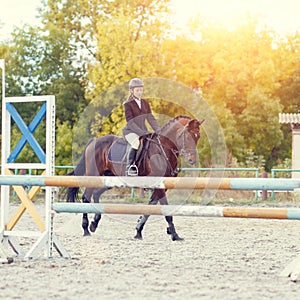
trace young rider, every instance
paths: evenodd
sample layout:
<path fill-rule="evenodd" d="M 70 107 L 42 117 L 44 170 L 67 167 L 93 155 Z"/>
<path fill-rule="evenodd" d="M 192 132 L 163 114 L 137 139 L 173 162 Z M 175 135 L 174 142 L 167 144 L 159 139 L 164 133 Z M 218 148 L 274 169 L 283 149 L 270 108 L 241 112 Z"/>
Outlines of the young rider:
<path fill-rule="evenodd" d="M 127 124 L 123 130 L 123 133 L 131 148 L 128 153 L 126 165 L 126 175 L 137 175 L 137 169 L 135 165 L 135 161 L 137 150 L 139 146 L 139 139 L 140 137 L 149 133 L 146 126 L 145 121 L 147 120 L 150 125 L 155 132 L 159 132 L 160 128 L 157 121 L 153 115 L 148 101 L 142 98 L 144 84 L 142 80 L 138 78 L 132 78 L 129 83 L 129 88 L 130 94 L 128 98 L 124 103 L 125 116 Z"/>

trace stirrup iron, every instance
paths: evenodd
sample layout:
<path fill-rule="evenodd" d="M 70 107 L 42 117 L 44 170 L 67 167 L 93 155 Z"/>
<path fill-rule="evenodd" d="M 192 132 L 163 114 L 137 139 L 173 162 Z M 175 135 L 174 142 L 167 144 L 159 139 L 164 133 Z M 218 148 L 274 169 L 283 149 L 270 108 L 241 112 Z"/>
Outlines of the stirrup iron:
<path fill-rule="evenodd" d="M 127 170 L 127 176 L 138 176 L 138 169 L 136 165 L 134 164 L 133 164 L 129 166 Z"/>

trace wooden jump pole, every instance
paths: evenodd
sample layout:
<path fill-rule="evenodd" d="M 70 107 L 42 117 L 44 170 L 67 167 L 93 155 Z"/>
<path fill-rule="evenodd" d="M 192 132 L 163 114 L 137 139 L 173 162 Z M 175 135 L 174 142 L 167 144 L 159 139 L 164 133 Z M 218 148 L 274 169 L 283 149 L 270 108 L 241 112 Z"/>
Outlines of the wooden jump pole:
<path fill-rule="evenodd" d="M 253 218 L 276 219 L 300 220 L 300 208 L 263 208 L 241 207 L 214 207 L 193 205 L 195 206 L 187 205 L 148 205 L 112 204 L 87 203 L 53 203 L 53 210 L 58 213 L 90 213 L 113 214 L 125 214 L 136 215 L 145 214 L 143 215 L 184 216 L 211 217 L 242 218 Z"/>
<path fill-rule="evenodd" d="M 91 176 L 24 176 L 20 175 L 10 176 L 0 175 L 0 185 L 16 185 L 39 186 L 73 187 L 107 188 L 120 187 L 152 188 L 171 189 L 211 189 L 234 190 L 280 190 L 291 191 L 300 188 L 300 179 L 264 178 L 217 178 L 195 177 L 129 177 L 105 176 L 101 177 Z"/>

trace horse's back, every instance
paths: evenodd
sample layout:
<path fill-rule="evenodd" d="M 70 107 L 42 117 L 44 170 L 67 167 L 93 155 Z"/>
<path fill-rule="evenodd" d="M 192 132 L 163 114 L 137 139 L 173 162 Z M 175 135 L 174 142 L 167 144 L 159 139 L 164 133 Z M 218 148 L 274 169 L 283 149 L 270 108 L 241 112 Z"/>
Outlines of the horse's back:
<path fill-rule="evenodd" d="M 87 146 L 85 154 L 86 167 L 86 171 L 88 175 L 93 176 L 104 176 L 105 172 L 109 167 L 108 157 L 108 153 L 111 146 L 115 141 L 120 139 L 121 137 L 114 135 L 107 135 L 96 138 Z"/>
<path fill-rule="evenodd" d="M 102 145 L 106 145 L 104 144 L 110 145 L 115 141 L 119 139 L 122 139 L 122 137 L 116 135 L 112 135 L 112 134 L 110 135 L 101 136 L 96 138 L 95 139 L 95 144 L 97 145 L 101 144 Z"/>

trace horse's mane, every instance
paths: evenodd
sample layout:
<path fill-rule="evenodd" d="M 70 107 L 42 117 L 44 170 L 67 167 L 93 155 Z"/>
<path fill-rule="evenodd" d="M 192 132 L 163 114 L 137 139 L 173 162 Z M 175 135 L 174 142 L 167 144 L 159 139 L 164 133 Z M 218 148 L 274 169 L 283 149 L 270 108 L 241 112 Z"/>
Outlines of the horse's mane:
<path fill-rule="evenodd" d="M 183 115 L 179 115 L 172 119 L 161 128 L 161 131 L 168 129 L 172 124 L 176 122 L 180 119 L 185 119 L 190 120 L 192 119 L 188 116 Z"/>

